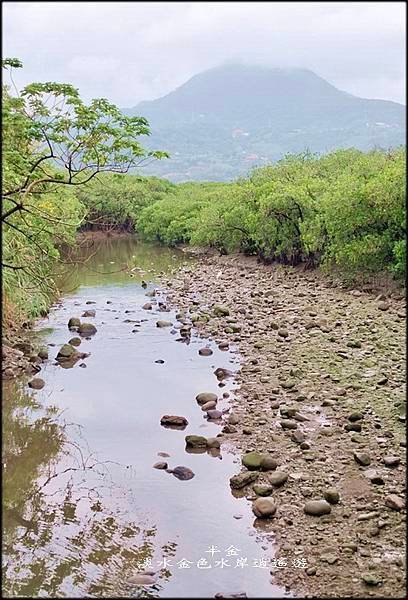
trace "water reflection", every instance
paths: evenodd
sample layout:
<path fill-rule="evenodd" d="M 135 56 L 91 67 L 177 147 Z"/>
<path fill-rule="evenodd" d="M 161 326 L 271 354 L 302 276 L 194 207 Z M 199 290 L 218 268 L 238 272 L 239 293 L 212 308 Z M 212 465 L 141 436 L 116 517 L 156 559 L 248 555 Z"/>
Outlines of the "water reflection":
<path fill-rule="evenodd" d="M 52 406 L 44 408 L 18 384 L 8 381 L 3 388 L 3 555 L 2 588 L 4 597 L 65 596 L 75 591 L 75 595 L 110 596 L 129 596 L 158 597 L 163 581 L 170 577 L 170 572 L 164 569 L 160 574 L 161 583 L 141 588 L 126 582 L 141 570 L 141 565 L 152 559 L 155 551 L 154 542 L 156 527 L 147 528 L 130 519 L 119 510 L 114 511 L 108 500 L 112 497 L 119 503 L 121 494 L 111 480 L 108 463 L 97 462 L 84 443 L 80 444 L 81 434 L 74 436 L 72 429 L 79 429 L 73 424 L 64 422 L 58 410 Z M 174 555 L 175 543 L 161 549 L 163 557 Z"/>
<path fill-rule="evenodd" d="M 269 569 L 219 569 L 215 561 L 210 571 L 198 568 L 214 544 L 224 553 L 233 544 L 250 562 L 261 557 L 270 545 L 267 538 L 253 529 L 253 515 L 248 501 L 229 490 L 228 479 L 241 468 L 239 459 L 223 445 L 222 455 L 216 447 L 198 453 L 185 450 L 185 433 L 215 438 L 223 425 L 205 417 L 194 398 L 203 391 L 220 395 L 221 386 L 226 390 L 218 405 L 221 411 L 228 409 L 227 397 L 235 390 L 232 377 L 220 382 L 216 375 L 224 377 L 238 360 L 234 353 L 220 351 L 214 341 L 207 341 L 214 353 L 206 358 L 197 353 L 203 342 L 187 328 L 179 330 L 184 343 L 175 345 L 177 329 L 156 327 L 166 300 L 149 282 L 153 272 L 170 270 L 187 260 L 181 253 L 140 244 L 133 238 L 97 241 L 98 251 L 91 250 L 90 259 L 82 247 L 84 262 L 67 275 L 63 288 L 76 289 L 55 306 L 39 326 L 38 340 L 49 347 L 49 360 L 43 364 L 44 389 L 28 393 L 23 385 L 7 384 L 4 395 L 4 501 L 3 592 L 4 596 L 135 597 L 212 597 L 217 593 L 228 595 L 245 591 L 251 597 L 281 596 L 281 590 L 270 584 Z M 88 318 L 97 328 L 96 336 L 82 338 L 79 349 L 88 353 L 85 370 L 79 362 L 67 370 L 53 362 L 61 347 L 75 335 L 67 327 L 70 317 L 80 317 L 91 304 L 96 316 Z M 163 415 L 182 415 L 189 422 L 184 432 L 160 426 Z M 143 570 L 158 571 L 155 585 L 140 587 L 131 581 Z M 165 457 L 169 470 L 153 468 L 159 456 Z M 180 569 L 178 563 L 184 559 L 193 562 L 193 569 Z M 176 311 L 170 310 L 164 318 L 176 325 Z M 143 308 L 149 298 L 151 310 Z M 173 559 L 171 567 L 163 561 Z"/>
<path fill-rule="evenodd" d="M 122 236 L 84 238 L 79 245 L 66 256 L 65 264 L 58 279 L 58 284 L 64 294 L 73 291 L 79 286 L 89 286 L 103 284 L 127 285 L 137 282 L 144 283 L 150 280 L 158 273 L 169 273 L 190 260 L 188 255 L 163 246 L 139 242 L 135 236 L 124 235 Z M 164 312 L 166 307 L 161 307 Z"/>

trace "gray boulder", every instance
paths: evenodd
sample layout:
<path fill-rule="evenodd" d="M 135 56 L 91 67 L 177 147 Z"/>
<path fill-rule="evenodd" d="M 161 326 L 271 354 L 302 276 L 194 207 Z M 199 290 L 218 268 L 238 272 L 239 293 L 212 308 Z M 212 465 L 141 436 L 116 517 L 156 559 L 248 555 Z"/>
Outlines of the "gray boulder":
<path fill-rule="evenodd" d="M 166 415 L 162 416 L 160 421 L 161 425 L 169 427 L 180 428 L 184 429 L 188 424 L 188 420 L 184 417 L 183 416 L 169 415 Z"/>
<path fill-rule="evenodd" d="M 182 466 L 178 466 L 173 469 L 167 471 L 170 473 L 180 480 L 189 480 L 193 478 L 195 476 L 192 470 L 186 467 Z"/>
<path fill-rule="evenodd" d="M 93 335 L 97 332 L 97 328 L 93 324 L 89 323 L 81 323 L 79 327 L 78 328 L 78 333 L 82 336 L 89 336 Z"/>
<path fill-rule="evenodd" d="M 203 405 L 209 402 L 214 401 L 212 402 L 217 402 L 218 398 L 216 394 L 212 393 L 204 392 L 206 393 L 201 393 L 196 396 L 196 400 L 199 405 Z"/>
<path fill-rule="evenodd" d="M 79 318 L 77 318 L 71 317 L 68 322 L 68 328 L 71 329 L 78 328 L 81 324 L 81 322 Z"/>

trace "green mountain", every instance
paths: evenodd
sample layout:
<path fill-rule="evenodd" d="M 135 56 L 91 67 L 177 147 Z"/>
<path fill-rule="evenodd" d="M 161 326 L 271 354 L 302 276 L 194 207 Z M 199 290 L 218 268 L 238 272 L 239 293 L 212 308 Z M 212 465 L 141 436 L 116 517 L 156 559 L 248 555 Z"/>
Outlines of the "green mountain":
<path fill-rule="evenodd" d="M 166 150 L 171 154 L 171 159 L 155 162 L 143 170 L 147 174 L 154 174 L 178 182 L 190 180 L 225 181 L 247 173 L 252 167 L 274 162 L 287 153 L 296 153 L 308 149 L 314 152 L 325 153 L 338 148 L 355 147 L 365 150 L 375 147 L 388 148 L 405 144 L 405 107 L 395 102 L 360 98 L 339 90 L 308 69 L 279 69 L 255 66 L 231 65 L 213 69 L 200 73 L 172 92 L 157 100 L 140 102 L 134 109 L 124 109 L 127 114 L 146 116 L 150 123 L 152 134 L 148 141 L 148 147 Z"/>

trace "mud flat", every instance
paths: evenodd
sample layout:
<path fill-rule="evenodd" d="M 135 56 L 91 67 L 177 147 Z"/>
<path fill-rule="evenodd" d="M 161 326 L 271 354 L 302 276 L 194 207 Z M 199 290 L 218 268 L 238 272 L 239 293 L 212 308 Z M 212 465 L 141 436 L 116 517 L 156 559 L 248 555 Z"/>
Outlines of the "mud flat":
<path fill-rule="evenodd" d="M 194 266 L 182 267 L 176 277 L 166 280 L 168 301 L 190 320 L 200 335 L 218 344 L 221 349 L 236 348 L 242 360 L 236 379 L 239 386 L 233 404 L 233 411 L 218 438 L 223 443 L 231 444 L 245 456 L 242 472 L 254 472 L 254 478 L 240 490 L 250 501 L 265 496 L 277 507 L 274 515 L 257 521 L 269 524 L 277 539 L 279 566 L 271 570 L 273 583 L 288 586 L 294 595 L 302 597 L 403 597 L 404 591 L 406 518 L 405 513 L 405 294 L 395 290 L 382 294 L 343 288 L 316 272 L 304 272 L 288 267 L 259 265 L 255 259 L 238 256 L 217 257 L 204 255 Z M 266 454 L 272 468 L 266 471 L 260 466 Z M 302 568 L 292 567 L 293 557 L 297 557 Z"/>

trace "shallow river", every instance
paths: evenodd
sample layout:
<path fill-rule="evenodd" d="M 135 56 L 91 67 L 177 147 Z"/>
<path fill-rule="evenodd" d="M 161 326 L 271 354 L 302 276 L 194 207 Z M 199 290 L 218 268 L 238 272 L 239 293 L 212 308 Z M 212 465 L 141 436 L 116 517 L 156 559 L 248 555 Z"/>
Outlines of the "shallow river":
<path fill-rule="evenodd" d="M 175 322 L 176 311 L 143 310 L 142 305 L 153 299 L 145 294 L 159 288 L 157 273 L 168 273 L 188 260 L 184 254 L 140 243 L 129 237 L 104 239 L 83 251 L 88 260 L 65 275 L 63 298 L 38 325 L 36 335 L 49 350 L 49 358 L 38 375 L 46 381 L 42 391 L 29 390 L 26 380 L 6 384 L 3 399 L 3 594 L 7 596 L 78 597 L 213 597 L 217 592 L 227 595 L 245 592 L 248 597 L 282 597 L 285 591 L 271 584 L 269 559 L 273 556 L 273 538 L 269 524 L 255 522 L 248 500 L 232 495 L 228 479 L 240 470 L 240 460 L 229 447 L 216 454 L 186 452 L 184 437 L 192 433 L 214 438 L 221 431 L 221 424 L 207 421 L 194 398 L 199 392 L 234 393 L 233 382 L 220 389 L 214 370 L 218 367 L 239 369 L 239 357 L 236 350 L 220 351 L 215 343 L 192 336 L 190 344 L 182 343 L 177 329 L 156 327 L 157 319 Z M 60 346 L 78 334 L 68 331 L 67 321 L 92 308 L 97 316 L 84 319 L 97 327 L 96 335 L 83 340 L 78 350 L 91 354 L 72 368 L 62 368 L 53 361 Z M 170 469 L 182 465 L 194 471 L 193 479 L 182 481 L 164 470 L 152 468 L 157 461 L 167 461 Z M 189 425 L 182 431 L 161 427 L 160 418 L 165 414 L 186 416 Z M 141 586 L 131 580 L 140 572 L 156 572 L 155 584 Z M 207 357 L 198 355 L 198 348 L 210 346 L 214 353 Z M 228 408 L 228 398 L 223 398 L 217 408 Z M 156 300 L 165 302 L 158 293 Z"/>

